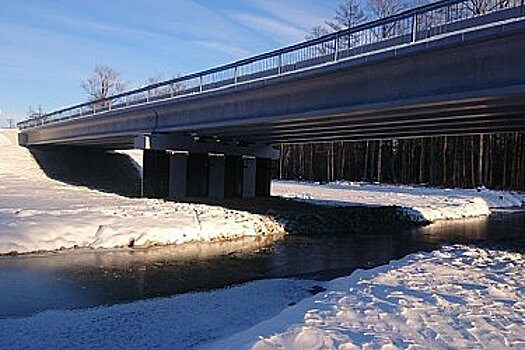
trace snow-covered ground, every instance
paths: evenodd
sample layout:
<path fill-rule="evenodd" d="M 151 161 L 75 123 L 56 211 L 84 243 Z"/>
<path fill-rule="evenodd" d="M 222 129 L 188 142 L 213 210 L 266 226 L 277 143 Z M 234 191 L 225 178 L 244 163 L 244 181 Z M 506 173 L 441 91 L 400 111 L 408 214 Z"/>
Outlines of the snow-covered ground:
<path fill-rule="evenodd" d="M 89 309 L 61 311 L 46 311 L 32 316 L 0 320 L 0 349 L 45 349 L 68 348 L 91 349 L 142 349 L 146 348 L 169 349 L 355 349 L 523 349 L 525 345 L 525 254 L 464 246 L 449 246 L 431 253 L 419 253 L 371 270 L 359 270 L 348 276 L 324 283 L 284 279 L 258 281 L 226 289 Z M 307 290 L 317 285 L 327 290 L 312 297 Z"/>
<path fill-rule="evenodd" d="M 179 244 L 191 241 L 208 241 L 282 232 L 283 228 L 273 220 L 267 217 L 240 211 L 236 211 L 214 206 L 174 203 L 147 199 L 131 199 L 119 196 L 95 191 L 82 187 L 69 185 L 49 179 L 40 168 L 26 148 L 16 146 L 16 132 L 12 130 L 0 130 L 0 254 L 15 252 L 19 253 L 77 247 L 110 248 L 130 245 L 143 246 L 154 244 Z"/>
<path fill-rule="evenodd" d="M 5 319 L 0 319 L 0 349 L 138 349 L 158 349 L 181 350 L 199 346 L 246 329 L 276 315 L 289 304 L 298 302 L 312 294 L 307 290 L 320 283 L 313 281 L 305 281 L 276 279 L 252 282 L 244 285 L 211 292 L 192 293 L 167 298 L 147 300 L 126 304 L 86 309 L 63 311 L 47 311 L 28 317 Z"/>
<path fill-rule="evenodd" d="M 326 292 L 305 300 L 248 330 L 206 346 L 210 349 L 387 349 L 525 349 L 525 258 L 524 254 L 462 246 L 452 246 L 430 253 L 422 253 L 411 255 L 399 261 L 371 270 L 358 270 L 348 277 L 339 278 L 328 283 Z"/>
<path fill-rule="evenodd" d="M 445 219 L 458 219 L 472 217 L 486 216 L 490 214 L 490 208 L 499 208 L 520 207 L 525 204 L 525 194 L 507 191 L 493 191 L 482 188 L 478 189 L 444 189 L 421 186 L 386 185 L 350 182 L 340 182 L 323 185 L 316 183 L 302 183 L 287 181 L 273 181 L 272 186 L 272 194 L 278 196 L 311 202 L 323 205 L 350 206 L 354 205 L 381 206 L 398 206 L 404 208 L 405 212 L 415 221 L 433 221 Z"/>

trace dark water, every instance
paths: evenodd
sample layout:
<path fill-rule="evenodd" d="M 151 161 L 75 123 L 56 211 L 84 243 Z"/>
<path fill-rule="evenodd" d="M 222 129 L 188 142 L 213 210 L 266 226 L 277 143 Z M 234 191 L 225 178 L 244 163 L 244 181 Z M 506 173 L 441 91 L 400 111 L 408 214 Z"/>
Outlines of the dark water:
<path fill-rule="evenodd" d="M 411 253 L 436 249 L 442 244 L 453 243 L 484 244 L 496 247 L 525 248 L 525 212 L 497 213 L 489 219 L 481 219 L 439 223 L 428 227 L 379 235 L 370 234 L 358 236 L 345 235 L 289 236 L 275 242 L 250 238 L 233 242 L 206 244 L 192 244 L 181 247 L 168 247 L 145 250 L 87 251 L 64 252 L 34 256 L 0 257 L 0 317 L 23 316 L 50 309 L 69 309 L 111 304 L 223 287 L 257 279 L 285 277 L 327 279 L 347 275 L 357 268 L 378 266 Z"/>

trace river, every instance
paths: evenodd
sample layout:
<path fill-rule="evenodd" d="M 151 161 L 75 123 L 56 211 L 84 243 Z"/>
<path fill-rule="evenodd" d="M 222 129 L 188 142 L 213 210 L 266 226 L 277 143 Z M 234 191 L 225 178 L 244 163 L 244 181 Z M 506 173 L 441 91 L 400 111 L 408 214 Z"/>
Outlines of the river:
<path fill-rule="evenodd" d="M 426 227 L 380 234 L 352 235 L 313 235 L 309 236 L 291 235 L 276 239 L 247 238 L 230 242 L 189 244 L 178 247 L 160 247 L 143 250 L 82 250 L 34 255 L 0 257 L 0 318 L 24 316 L 51 309 L 72 309 L 114 304 L 149 298 L 160 297 L 224 287 L 259 279 L 276 278 L 298 278 L 326 280 L 348 275 L 357 268 L 369 268 L 384 264 L 414 252 L 438 249 L 441 245 L 454 243 L 477 244 L 508 248 L 525 248 L 525 213 L 520 211 L 512 212 L 497 212 L 488 219 L 474 219 L 450 222 L 441 222 Z"/>

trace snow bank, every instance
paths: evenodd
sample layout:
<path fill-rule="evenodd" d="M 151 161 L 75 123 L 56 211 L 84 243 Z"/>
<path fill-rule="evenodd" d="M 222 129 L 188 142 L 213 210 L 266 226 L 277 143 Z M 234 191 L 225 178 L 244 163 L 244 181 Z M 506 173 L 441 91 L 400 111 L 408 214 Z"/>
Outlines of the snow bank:
<path fill-rule="evenodd" d="M 16 145 L 16 130 L 1 130 L 0 135 L 0 214 L 0 254 L 15 252 L 19 253 L 77 247 L 106 248 L 120 247 L 129 245 L 144 246 L 155 244 L 179 244 L 191 241 L 209 241 L 283 232 L 283 228 L 268 217 L 212 206 L 176 203 L 145 199 L 131 199 L 90 190 L 86 188 L 69 185 L 49 179 L 39 167 L 28 150 Z"/>
<path fill-rule="evenodd" d="M 402 207 L 405 212 L 415 221 L 433 221 L 447 219 L 457 219 L 490 215 L 490 208 L 501 208 L 522 206 L 525 202 L 525 195 L 512 192 L 505 192 L 488 190 L 484 188 L 476 189 L 442 189 L 419 186 L 406 186 L 384 185 L 364 183 L 340 182 L 323 185 L 316 183 L 302 183 L 283 181 L 274 181 L 272 185 L 272 194 L 289 198 L 307 201 L 323 205 L 347 206 L 358 205 L 380 206 L 389 205 Z"/>
<path fill-rule="evenodd" d="M 189 349 L 225 336 L 229 336 L 248 328 L 265 319 L 273 317 L 291 303 L 297 302 L 311 295 L 307 290 L 319 282 L 277 279 L 253 282 L 244 285 L 216 291 L 181 295 L 172 297 L 97 308 L 67 311 L 47 311 L 33 316 L 11 319 L 0 319 L 0 349 Z"/>
<path fill-rule="evenodd" d="M 334 280 L 326 286 L 327 292 L 305 300 L 277 316 L 233 337 L 219 341 L 206 348 L 221 349 L 355 349 L 359 348 L 372 349 L 425 348 L 439 349 L 525 348 L 525 290 L 523 286 L 525 275 L 525 254 L 454 245 L 432 253 L 414 254 L 389 265 L 366 271 L 358 270 L 350 276 Z"/>

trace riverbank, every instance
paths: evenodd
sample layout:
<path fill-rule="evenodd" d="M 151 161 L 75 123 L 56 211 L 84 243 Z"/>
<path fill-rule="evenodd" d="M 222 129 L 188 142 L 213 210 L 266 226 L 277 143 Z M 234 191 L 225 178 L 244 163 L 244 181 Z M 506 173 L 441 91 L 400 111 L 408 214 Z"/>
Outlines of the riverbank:
<path fill-rule="evenodd" d="M 275 181 L 272 184 L 272 194 L 278 196 L 304 202 L 333 207 L 352 207 L 356 206 L 373 207 L 398 207 L 412 221 L 417 223 L 432 222 L 439 220 L 452 220 L 486 216 L 490 215 L 491 209 L 525 207 L 525 194 L 511 191 L 495 191 L 484 188 L 472 189 L 459 189 L 437 188 L 425 186 L 391 185 L 342 181 L 328 184 L 322 184 L 309 182 Z"/>
<path fill-rule="evenodd" d="M 414 254 L 384 266 L 369 270 L 358 270 L 349 276 L 334 280 L 326 285 L 327 291 L 305 300 L 276 316 L 246 331 L 204 347 L 208 349 L 324 349 L 328 348 L 345 349 L 368 348 L 394 349 L 416 347 L 436 349 L 458 348 L 473 349 L 489 348 L 494 349 L 510 348 L 516 349 L 525 347 L 525 292 L 521 284 L 525 276 L 525 257 L 523 252 L 458 245 L 444 247 L 438 251 Z"/>
<path fill-rule="evenodd" d="M 205 242 L 234 239 L 245 236 L 280 235 L 284 233 L 283 227 L 276 221 L 264 215 L 253 214 L 245 211 L 228 209 L 210 205 L 168 202 L 160 200 L 129 198 L 102 192 L 53 180 L 47 176 L 28 150 L 16 144 L 16 130 L 1 130 L 0 135 L 0 145 L 2 152 L 0 159 L 0 254 L 12 254 L 80 248 L 146 247 L 153 245 L 167 245 L 198 241 Z"/>

